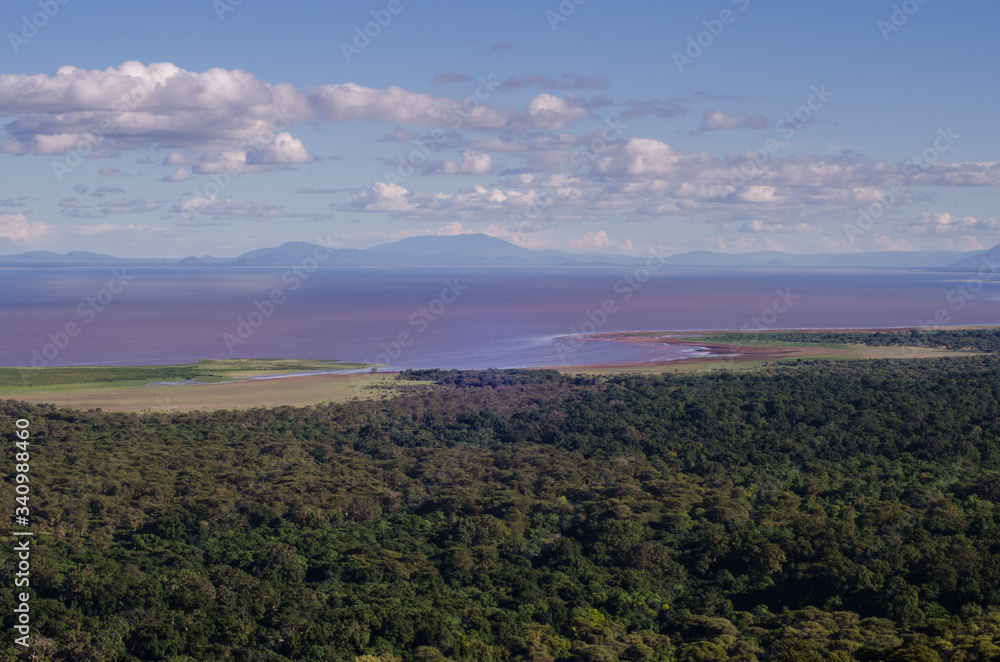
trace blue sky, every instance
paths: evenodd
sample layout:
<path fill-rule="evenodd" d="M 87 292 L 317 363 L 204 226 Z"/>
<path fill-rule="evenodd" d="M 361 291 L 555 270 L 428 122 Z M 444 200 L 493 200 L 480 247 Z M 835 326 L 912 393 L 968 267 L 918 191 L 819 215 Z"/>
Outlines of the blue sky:
<path fill-rule="evenodd" d="M 129 4 L 78 0 L 8 0 L 0 11 L 0 115 L 5 126 L 0 134 L 0 252 L 89 250 L 128 256 L 230 255 L 291 240 L 325 241 L 346 247 L 365 247 L 414 235 L 483 232 L 532 248 L 640 253 L 652 247 L 669 250 L 830 252 L 933 249 L 972 250 L 1000 243 L 996 62 L 1000 46 L 992 33 L 1000 8 L 986 0 L 946 4 L 941 0 L 804 2 L 733 0 L 691 3 L 576 1 L 483 3 L 408 0 L 343 3 L 186 0 Z M 356 28 L 376 35 L 355 42 Z"/>

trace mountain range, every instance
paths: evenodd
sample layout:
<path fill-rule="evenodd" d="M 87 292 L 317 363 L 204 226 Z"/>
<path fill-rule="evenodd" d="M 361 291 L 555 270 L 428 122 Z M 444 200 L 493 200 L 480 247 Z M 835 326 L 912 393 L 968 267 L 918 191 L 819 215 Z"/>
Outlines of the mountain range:
<path fill-rule="evenodd" d="M 548 250 L 527 249 L 488 235 L 478 233 L 448 236 L 427 236 L 413 237 L 364 249 L 329 249 L 307 242 L 288 242 L 278 247 L 254 250 L 233 258 L 219 258 L 208 255 L 181 259 L 121 258 L 92 252 L 74 251 L 63 255 L 45 251 L 35 251 L 0 257 L 0 267 L 106 267 L 113 266 L 154 267 L 294 267 L 320 256 L 323 266 L 515 266 L 564 267 L 637 266 L 646 264 L 650 256 L 635 256 L 591 253 L 579 254 Z M 796 254 L 773 251 L 734 254 L 700 251 L 672 255 L 663 258 L 665 266 L 735 268 L 920 268 L 924 269 L 977 270 L 983 263 L 994 264 L 1000 257 L 1000 244 L 988 250 L 963 252 L 945 251 L 880 252 L 828 254 Z"/>

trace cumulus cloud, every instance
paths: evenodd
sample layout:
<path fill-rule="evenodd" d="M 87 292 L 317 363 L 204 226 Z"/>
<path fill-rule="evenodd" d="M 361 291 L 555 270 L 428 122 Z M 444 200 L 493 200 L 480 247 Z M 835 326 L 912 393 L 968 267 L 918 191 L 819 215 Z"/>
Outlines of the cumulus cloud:
<path fill-rule="evenodd" d="M 274 140 L 251 152 L 253 163 L 260 165 L 283 165 L 299 163 L 306 163 L 314 160 L 305 147 L 301 140 L 294 138 L 289 132 L 281 132 L 275 136 Z"/>
<path fill-rule="evenodd" d="M 509 190 L 479 186 L 463 188 L 452 194 L 440 193 L 430 194 L 413 191 L 394 183 L 377 182 L 370 187 L 354 191 L 350 203 L 330 205 L 342 211 L 361 212 L 384 212 L 402 218 L 436 218 L 446 213 L 452 217 L 483 222 L 501 220 L 508 221 L 514 215 L 524 215 L 529 208 L 544 209 L 545 223 L 553 223 L 578 218 L 581 213 L 579 205 L 591 201 L 573 186 L 557 186 L 550 189 L 552 197 L 540 190 L 532 189 L 527 191 Z"/>
<path fill-rule="evenodd" d="M 758 219 L 744 222 L 740 228 L 740 232 L 755 233 L 772 233 L 779 232 L 783 233 L 802 232 L 815 232 L 820 231 L 818 227 L 803 222 L 795 223 L 769 222 Z"/>
<path fill-rule="evenodd" d="M 124 176 L 124 173 L 120 169 L 108 166 L 103 166 L 100 171 L 100 175 L 105 177 Z"/>
<path fill-rule="evenodd" d="M 161 165 L 168 166 L 191 166 L 199 164 L 197 159 L 177 151 L 172 151 L 165 157 L 161 163 Z"/>
<path fill-rule="evenodd" d="M 419 136 L 416 132 L 404 129 L 400 127 L 396 127 L 393 131 L 379 139 L 379 142 L 404 143 L 411 141 Z"/>
<path fill-rule="evenodd" d="M 169 231 L 162 227 L 149 225 L 129 224 L 106 224 L 79 225 L 75 226 L 71 229 L 72 233 L 88 236 L 98 235 L 118 232 L 122 233 L 129 232 L 136 232 L 158 234 L 164 234 Z"/>
<path fill-rule="evenodd" d="M 739 112 L 734 114 L 728 114 L 719 110 L 710 110 L 705 113 L 700 128 L 704 131 L 708 131 L 731 130 L 741 128 L 747 128 L 760 130 L 768 127 L 768 120 L 762 115 L 757 115 L 751 116 L 743 112 Z"/>
<path fill-rule="evenodd" d="M 30 244 L 49 236 L 54 230 L 51 226 L 39 221 L 31 221 L 23 214 L 0 214 L 0 243 L 14 242 Z"/>
<path fill-rule="evenodd" d="M 509 136 L 473 139 L 468 143 L 470 148 L 488 152 L 505 152 L 510 153 L 544 151 L 567 151 L 587 144 L 597 134 L 590 134 L 582 136 L 566 133 L 533 133 L 513 138 Z"/>
<path fill-rule="evenodd" d="M 370 188 L 354 193 L 352 201 L 345 209 L 352 211 L 381 212 L 411 212 L 417 210 L 417 196 L 403 187 L 393 183 L 376 182 Z"/>
<path fill-rule="evenodd" d="M 171 183 L 183 182 L 192 178 L 193 176 L 190 171 L 184 168 L 179 168 L 172 173 L 160 179 L 159 181 Z"/>
<path fill-rule="evenodd" d="M 60 155 L 75 152 L 94 158 L 131 149 L 167 149 L 162 165 L 190 168 L 196 174 L 260 172 L 316 160 L 302 141 L 290 132 L 295 125 L 310 121 L 343 122 L 366 121 L 400 125 L 384 140 L 398 142 L 413 138 L 412 126 L 518 133 L 561 130 L 574 122 L 593 117 L 591 110 L 611 102 L 600 98 L 588 100 L 544 93 L 531 100 L 522 110 L 435 96 L 394 87 L 375 89 L 352 83 L 321 85 L 304 91 L 290 84 L 264 82 L 249 72 L 216 68 L 201 72 L 188 71 L 169 63 L 128 63 L 103 70 L 87 70 L 64 65 L 54 75 L 0 74 L 0 115 L 13 118 L 0 132 L 0 153 Z M 538 76 L 508 79 L 507 86 L 561 89 L 603 86 L 603 79 L 566 74 L 557 78 Z M 105 177 L 124 174 L 108 165 L 101 172 Z"/>
<path fill-rule="evenodd" d="M 200 221 L 200 217 L 206 217 L 216 221 L 228 221 L 236 219 L 255 220 L 283 219 L 320 220 L 328 220 L 332 214 L 288 212 L 278 205 L 252 202 L 229 198 L 192 196 L 180 200 L 169 209 L 171 213 L 185 215 L 189 225 L 193 224 L 202 225 L 207 224 Z"/>
<path fill-rule="evenodd" d="M 403 218 L 419 218 L 444 212 L 458 218 L 493 222 L 503 217 L 531 215 L 549 226 L 563 223 L 699 215 L 708 220 L 731 218 L 734 213 L 749 219 L 741 228 L 741 235 L 819 231 L 817 224 L 799 221 L 805 208 L 816 218 L 842 219 L 860 205 L 884 199 L 889 188 L 903 186 L 894 204 L 903 205 L 921 200 L 927 195 L 911 190 L 915 187 L 949 185 L 1000 185 L 1000 164 L 936 164 L 922 169 L 909 164 L 874 161 L 855 153 L 823 157 L 800 155 L 769 159 L 757 165 L 750 180 L 735 178 L 746 155 L 719 157 L 703 152 L 691 152 L 654 139 L 640 138 L 605 143 L 600 151 L 589 151 L 586 144 L 572 150 L 579 137 L 546 134 L 545 139 L 531 135 L 522 145 L 514 138 L 473 140 L 476 147 L 513 153 L 534 141 L 563 149 L 521 153 L 531 168 L 502 171 L 503 178 L 489 187 L 473 187 L 453 193 L 417 193 L 398 184 L 379 183 L 353 192 L 352 201 L 337 208 L 361 212 L 380 212 Z M 463 166 L 455 161 L 448 167 L 457 174 Z M 431 170 L 441 172 L 440 162 Z"/>
<path fill-rule="evenodd" d="M 945 235 L 968 234 L 978 232 L 996 232 L 1000 227 L 1000 219 L 992 217 L 983 219 L 978 219 L 971 216 L 957 217 L 945 212 L 932 214 L 928 213 L 921 214 L 917 220 L 906 225 L 905 231 L 914 235 Z"/>
<path fill-rule="evenodd" d="M 477 152 L 471 149 L 467 149 L 462 152 L 462 161 L 458 162 L 451 160 L 440 162 L 426 162 L 423 168 L 424 174 L 467 175 L 487 175 L 492 169 L 493 161 L 489 154 Z"/>
<path fill-rule="evenodd" d="M 304 121 L 312 115 L 305 93 L 289 84 L 269 84 L 244 71 L 214 68 L 202 73 L 187 71 L 169 63 L 144 64 L 128 61 L 119 67 L 102 70 L 85 70 L 70 66 L 60 67 L 55 76 L 10 74 L 0 76 L 0 115 L 17 118 L 5 126 L 6 133 L 0 151 L 8 153 L 58 154 L 87 149 L 111 151 L 157 146 L 201 153 L 217 149 L 247 146 L 272 147 L 279 127 Z"/>
<path fill-rule="evenodd" d="M 611 252 L 615 253 L 632 252 L 635 250 L 631 240 L 626 239 L 624 243 L 611 239 L 603 229 L 599 231 L 590 232 L 578 237 L 570 239 L 569 246 L 575 250 L 584 251 Z"/>
<path fill-rule="evenodd" d="M 1000 186 L 1000 163 L 937 164 L 921 169 L 909 164 L 873 161 L 856 154 L 845 154 L 822 157 L 799 155 L 783 158 L 773 158 L 753 165 L 750 178 L 740 175 L 739 167 L 749 164 L 753 154 L 718 158 L 705 153 L 690 152 L 653 139 L 635 138 L 620 144 L 612 144 L 593 161 L 591 177 L 601 176 L 610 180 L 609 192 L 656 194 L 675 199 L 677 211 L 699 207 L 739 204 L 772 206 L 779 205 L 787 209 L 809 204 L 821 207 L 844 207 L 883 199 L 889 186 Z M 904 191 L 897 203 L 909 202 L 914 197 L 912 192 Z"/>
<path fill-rule="evenodd" d="M 353 83 L 342 84 L 317 86 L 310 91 L 309 98 L 316 111 L 329 122 L 362 121 L 366 120 L 395 124 L 446 126 L 458 121 L 468 128 L 498 129 L 507 126 L 512 114 L 482 103 L 467 111 L 461 101 L 413 92 L 397 87 L 391 87 L 383 90 L 364 87 Z"/>
<path fill-rule="evenodd" d="M 543 93 L 528 103 L 524 111 L 498 108 L 484 103 L 473 105 L 458 100 L 409 91 L 398 87 L 383 89 L 368 88 L 352 83 L 314 87 L 309 94 L 309 99 L 317 113 L 329 122 L 370 121 L 395 124 L 461 128 L 475 130 L 561 130 L 573 122 L 592 117 L 591 107 L 604 104 L 602 100 L 586 101 L 571 94 L 561 97 Z"/>
<path fill-rule="evenodd" d="M 526 115 L 532 128 L 551 130 L 559 130 L 565 128 L 568 124 L 593 116 L 586 103 L 572 95 L 565 97 L 558 97 L 547 94 L 540 94 L 527 105 Z"/>

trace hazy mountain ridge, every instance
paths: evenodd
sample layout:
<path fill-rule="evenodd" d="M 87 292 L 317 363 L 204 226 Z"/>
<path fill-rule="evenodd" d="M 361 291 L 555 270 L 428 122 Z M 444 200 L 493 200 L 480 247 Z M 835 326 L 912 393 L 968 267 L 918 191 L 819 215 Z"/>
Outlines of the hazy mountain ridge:
<path fill-rule="evenodd" d="M 215 267 L 292 267 L 316 258 L 325 266 L 432 266 L 436 265 L 467 266 L 637 266 L 646 264 L 650 257 L 594 253 L 577 254 L 551 250 L 531 250 L 482 233 L 462 235 L 413 237 L 364 249 L 346 249 L 326 248 L 307 242 L 287 242 L 278 247 L 257 249 L 233 258 L 217 258 L 209 255 L 179 259 L 123 258 L 83 251 L 73 251 L 63 255 L 47 251 L 32 251 L 15 255 L 0 256 L 0 267 L 106 267 L 110 266 Z M 1000 258 L 1000 244 L 987 250 L 963 252 L 951 251 L 880 252 L 835 254 L 796 254 L 772 251 L 736 254 L 697 251 L 669 256 L 664 259 L 664 266 L 735 268 L 910 268 L 978 270 L 985 260 L 989 264 Z"/>

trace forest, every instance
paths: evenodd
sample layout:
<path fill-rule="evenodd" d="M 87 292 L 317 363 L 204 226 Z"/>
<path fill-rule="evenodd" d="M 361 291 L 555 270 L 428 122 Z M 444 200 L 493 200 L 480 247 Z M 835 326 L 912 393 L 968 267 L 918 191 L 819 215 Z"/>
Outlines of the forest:
<path fill-rule="evenodd" d="M 399 380 L 434 380 L 438 387 L 386 400 L 244 411 L 111 413 L 0 401 L 0 433 L 12 449 L 15 419 L 31 421 L 31 525 L 36 534 L 31 581 L 34 660 L 72 661 L 405 662 L 578 661 L 968 662 L 1000 659 L 1000 360 L 995 333 L 942 331 L 937 337 L 882 334 L 871 342 L 920 342 L 986 352 L 940 359 L 801 362 L 749 371 L 696 374 L 584 376 L 549 371 L 407 372 Z M 0 592 L 5 628 L 0 660 L 27 659 L 12 641 L 13 590 Z M 16 557 L 7 543 L 0 553 L 0 582 L 12 587 Z M 5 512 L 15 508 L 11 460 L 3 464 Z"/>

